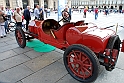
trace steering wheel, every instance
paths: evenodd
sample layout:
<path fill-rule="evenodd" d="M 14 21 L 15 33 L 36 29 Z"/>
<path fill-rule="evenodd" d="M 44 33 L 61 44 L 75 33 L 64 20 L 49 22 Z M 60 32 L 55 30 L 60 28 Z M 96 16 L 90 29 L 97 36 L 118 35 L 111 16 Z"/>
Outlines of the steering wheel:
<path fill-rule="evenodd" d="M 63 18 L 63 20 L 65 20 L 65 21 L 69 22 L 70 16 L 68 12 L 64 12 L 62 13 L 62 18 Z M 69 17 L 66 16 L 67 14 Z M 65 16 L 64 16 L 65 15 Z M 69 18 L 69 19 L 68 19 Z"/>

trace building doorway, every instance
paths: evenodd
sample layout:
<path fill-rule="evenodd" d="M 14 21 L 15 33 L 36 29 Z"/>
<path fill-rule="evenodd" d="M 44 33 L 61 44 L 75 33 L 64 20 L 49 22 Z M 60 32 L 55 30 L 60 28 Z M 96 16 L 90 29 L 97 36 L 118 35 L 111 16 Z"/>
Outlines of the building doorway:
<path fill-rule="evenodd" d="M 6 0 L 6 7 L 10 7 L 10 3 L 9 0 Z"/>
<path fill-rule="evenodd" d="M 122 13 L 122 6 L 119 6 L 119 12 Z"/>
<path fill-rule="evenodd" d="M 114 9 L 113 5 L 112 7 L 111 5 L 111 9 Z"/>
<path fill-rule="evenodd" d="M 122 6 L 119 6 L 119 10 L 122 10 Z"/>
<path fill-rule="evenodd" d="M 24 9 L 29 5 L 28 2 L 29 4 L 28 0 L 22 0 L 23 7 Z"/>
<path fill-rule="evenodd" d="M 48 8 L 48 0 L 44 0 L 44 8 Z"/>

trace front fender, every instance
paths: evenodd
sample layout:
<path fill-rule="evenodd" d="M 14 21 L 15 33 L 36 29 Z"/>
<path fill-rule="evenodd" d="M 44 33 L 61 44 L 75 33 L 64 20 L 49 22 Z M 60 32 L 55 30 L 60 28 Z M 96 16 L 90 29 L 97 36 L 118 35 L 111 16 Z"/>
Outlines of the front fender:
<path fill-rule="evenodd" d="M 104 39 L 94 35 L 80 32 L 79 30 L 73 27 L 69 29 L 68 29 L 66 33 L 66 39 L 70 45 L 75 44 L 80 44 L 84 45 L 88 47 L 93 51 L 96 53 L 103 52 L 104 52 L 105 49 L 109 38 L 110 36 L 105 37 Z"/>

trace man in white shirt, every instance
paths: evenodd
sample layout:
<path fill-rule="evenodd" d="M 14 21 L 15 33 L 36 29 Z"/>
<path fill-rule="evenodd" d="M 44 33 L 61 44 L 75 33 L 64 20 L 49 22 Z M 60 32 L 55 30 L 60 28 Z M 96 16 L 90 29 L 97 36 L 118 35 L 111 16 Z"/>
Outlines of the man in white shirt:
<path fill-rule="evenodd" d="M 17 7 L 15 12 L 13 14 L 13 18 L 15 21 L 17 25 L 18 26 L 22 27 L 22 14 L 19 7 Z"/>
<path fill-rule="evenodd" d="M 36 20 L 37 19 L 38 21 L 40 13 L 39 10 L 39 6 L 38 4 L 34 10 L 34 15 Z"/>

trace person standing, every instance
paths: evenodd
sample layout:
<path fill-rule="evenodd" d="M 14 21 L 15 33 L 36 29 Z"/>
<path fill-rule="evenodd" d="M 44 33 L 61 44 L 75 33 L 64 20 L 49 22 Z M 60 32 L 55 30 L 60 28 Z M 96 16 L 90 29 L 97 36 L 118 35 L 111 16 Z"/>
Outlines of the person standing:
<path fill-rule="evenodd" d="M 35 7 L 34 12 L 35 19 L 37 19 L 38 21 L 40 13 L 39 10 L 39 5 L 36 5 L 36 9 Z"/>
<path fill-rule="evenodd" d="M 39 20 L 44 20 L 44 13 L 42 8 L 39 9 L 40 15 L 39 16 Z"/>
<path fill-rule="evenodd" d="M 14 11 L 13 16 L 14 21 L 15 20 L 17 26 L 23 27 L 22 26 L 22 14 L 19 7 L 18 8 L 17 6 L 16 11 Z"/>
<path fill-rule="evenodd" d="M 94 11 L 95 15 L 95 21 L 98 17 L 98 10 L 97 5 Z"/>
<path fill-rule="evenodd" d="M 5 26 L 5 20 L 4 19 L 5 13 L 1 11 L 3 10 L 1 8 L 0 10 L 0 38 L 6 37 L 5 29 L 4 24 Z"/>
<path fill-rule="evenodd" d="M 9 31 L 9 29 L 7 25 L 8 25 L 8 20 L 5 20 L 4 25 L 6 35 Z M 1 10 L 4 14 L 5 17 L 7 17 L 6 11 L 5 11 L 3 6 L 2 5 Z"/>
<path fill-rule="evenodd" d="M 84 16 L 82 17 L 86 18 L 86 16 L 87 8 L 84 8 Z"/>
<path fill-rule="evenodd" d="M 11 21 L 12 13 L 11 9 L 9 7 L 6 11 L 6 14 L 9 20 L 10 21 Z"/>
<path fill-rule="evenodd" d="M 28 7 L 24 10 L 24 15 L 23 13 L 24 17 L 25 21 L 26 19 L 26 32 L 28 29 L 28 25 L 30 20 L 31 20 L 30 12 L 29 9 L 30 11 L 30 6 L 26 6 Z"/>
<path fill-rule="evenodd" d="M 70 22 L 71 18 L 71 16 L 68 11 L 68 10 L 67 6 L 62 12 L 63 22 L 63 24 Z"/>

